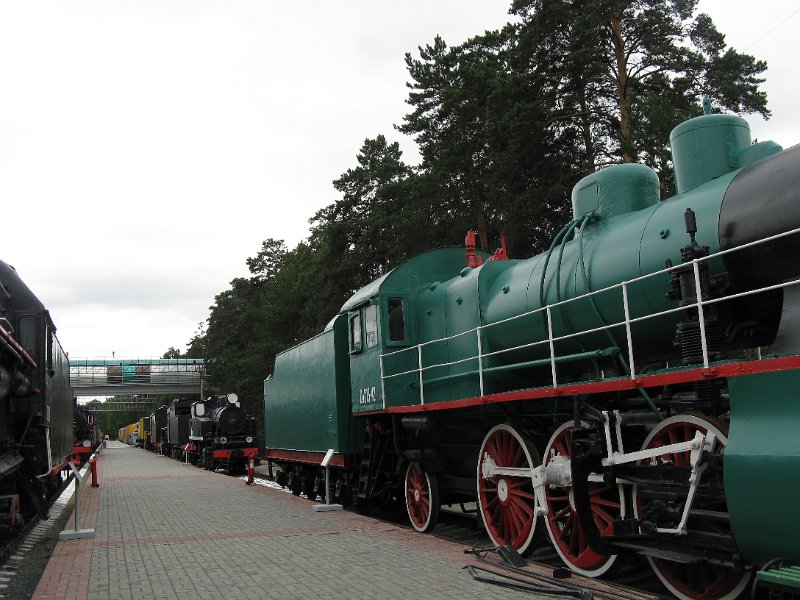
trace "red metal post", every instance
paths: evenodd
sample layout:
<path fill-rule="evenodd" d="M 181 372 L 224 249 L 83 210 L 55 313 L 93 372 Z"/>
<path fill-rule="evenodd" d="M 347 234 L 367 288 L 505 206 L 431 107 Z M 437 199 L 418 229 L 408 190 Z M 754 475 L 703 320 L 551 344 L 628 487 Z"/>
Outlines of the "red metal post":
<path fill-rule="evenodd" d="M 91 472 L 92 478 L 91 487 L 99 487 L 99 468 L 97 465 L 96 459 L 93 455 L 89 461 Z"/>
<path fill-rule="evenodd" d="M 495 250 L 493 254 L 486 262 L 492 261 L 501 260 L 508 260 L 508 257 L 506 245 L 506 239 L 504 234 L 501 234 L 501 246 Z"/>
<path fill-rule="evenodd" d="M 248 460 L 248 478 L 246 482 L 247 485 L 250 485 L 254 483 L 254 459 L 251 455 Z"/>
<path fill-rule="evenodd" d="M 476 268 L 482 264 L 482 258 L 476 254 L 476 235 L 474 231 L 468 231 L 465 238 L 466 258 L 466 265 L 471 268 Z"/>

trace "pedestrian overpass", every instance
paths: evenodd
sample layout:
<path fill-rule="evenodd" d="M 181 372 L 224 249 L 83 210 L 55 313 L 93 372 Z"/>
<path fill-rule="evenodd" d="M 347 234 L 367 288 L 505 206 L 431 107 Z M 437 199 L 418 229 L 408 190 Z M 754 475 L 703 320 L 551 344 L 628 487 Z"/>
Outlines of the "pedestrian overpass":
<path fill-rule="evenodd" d="M 77 397 L 191 394 L 196 394 L 201 398 L 204 390 L 206 372 L 205 359 L 70 359 L 70 381 L 73 392 Z"/>

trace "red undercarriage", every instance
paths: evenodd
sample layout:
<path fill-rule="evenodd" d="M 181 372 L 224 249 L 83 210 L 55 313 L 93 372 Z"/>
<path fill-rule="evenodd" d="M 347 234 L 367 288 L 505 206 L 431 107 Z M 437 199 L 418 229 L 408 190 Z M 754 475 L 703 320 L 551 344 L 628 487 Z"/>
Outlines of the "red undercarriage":
<path fill-rule="evenodd" d="M 290 450 L 267 449 L 266 454 L 267 459 L 284 460 L 295 462 L 300 462 L 310 464 L 319 465 L 325 456 L 325 452 L 302 451 Z M 343 454 L 334 454 L 329 463 L 330 466 L 341 467 L 345 467 L 345 459 Z"/>
<path fill-rule="evenodd" d="M 258 448 L 243 448 L 245 449 L 229 450 L 214 450 L 212 454 L 213 458 L 219 458 L 226 459 L 231 457 L 234 452 L 241 452 L 240 457 L 249 458 L 257 458 L 259 453 Z"/>
<path fill-rule="evenodd" d="M 214 450 L 212 454 L 213 458 L 231 458 L 235 452 L 236 456 L 233 458 L 258 458 L 258 448 L 232 448 L 228 450 Z M 187 444 L 180 448 L 185 452 L 198 452 L 199 450 L 196 444 Z"/>
<path fill-rule="evenodd" d="M 241 449 L 224 449 L 214 450 L 212 454 L 213 458 L 218 459 L 226 459 L 231 458 L 234 453 L 236 453 L 238 458 L 257 458 L 259 454 L 258 448 L 245 448 Z M 189 453 L 194 453 L 198 452 L 198 447 L 194 444 L 188 444 L 182 447 L 183 451 Z"/>
<path fill-rule="evenodd" d="M 77 466 L 81 463 L 82 459 L 81 455 L 88 455 L 92 453 L 92 448 L 88 448 L 83 446 L 73 446 L 73 452 L 70 458 L 73 463 Z"/>
<path fill-rule="evenodd" d="M 80 456 L 74 453 L 73 453 L 55 462 L 54 461 L 51 471 L 51 477 L 57 477 L 60 473 L 62 471 L 69 469 L 69 464 L 72 463 L 77 467 L 81 464 Z"/>

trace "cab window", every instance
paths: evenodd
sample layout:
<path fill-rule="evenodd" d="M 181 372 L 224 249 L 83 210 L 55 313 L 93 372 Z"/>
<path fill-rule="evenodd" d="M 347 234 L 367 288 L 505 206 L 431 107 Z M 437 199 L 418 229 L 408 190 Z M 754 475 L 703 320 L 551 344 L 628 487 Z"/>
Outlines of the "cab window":
<path fill-rule="evenodd" d="M 47 369 L 52 377 L 54 370 L 55 366 L 54 359 L 54 335 L 52 329 L 47 325 L 46 332 L 46 359 Z"/>
<path fill-rule="evenodd" d="M 36 357 L 37 353 L 37 324 L 35 316 L 22 316 L 19 321 L 19 340 L 24 349 L 33 357 Z"/>
<path fill-rule="evenodd" d="M 367 348 L 372 348 L 378 345 L 377 305 L 368 305 L 364 311 L 365 335 L 365 340 Z"/>
<path fill-rule="evenodd" d="M 350 315 L 350 349 L 352 353 L 362 352 L 362 343 L 361 320 L 360 314 L 357 312 Z"/>
<path fill-rule="evenodd" d="M 403 306 L 403 299 L 398 297 L 388 298 L 389 336 L 391 341 L 403 341 L 406 339 Z"/>

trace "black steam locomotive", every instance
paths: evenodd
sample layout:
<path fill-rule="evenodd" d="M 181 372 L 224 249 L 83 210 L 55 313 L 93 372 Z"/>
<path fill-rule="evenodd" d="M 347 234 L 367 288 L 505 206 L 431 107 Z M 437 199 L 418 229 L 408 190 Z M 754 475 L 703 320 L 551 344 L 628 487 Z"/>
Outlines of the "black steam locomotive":
<path fill-rule="evenodd" d="M 48 499 L 58 490 L 62 472 L 72 459 L 74 436 L 73 425 L 75 404 L 70 386 L 68 358 L 56 336 L 56 328 L 47 310 L 10 265 L 0 260 L 0 533 L 7 535 L 36 514 L 47 515 Z"/>
<path fill-rule="evenodd" d="M 196 462 L 208 470 L 225 467 L 229 474 L 243 473 L 251 460 L 255 459 L 258 455 L 255 431 L 255 419 L 249 416 L 242 410 L 236 394 L 231 393 L 226 395 L 211 397 L 206 400 L 193 403 L 191 407 L 189 446 Z"/>

